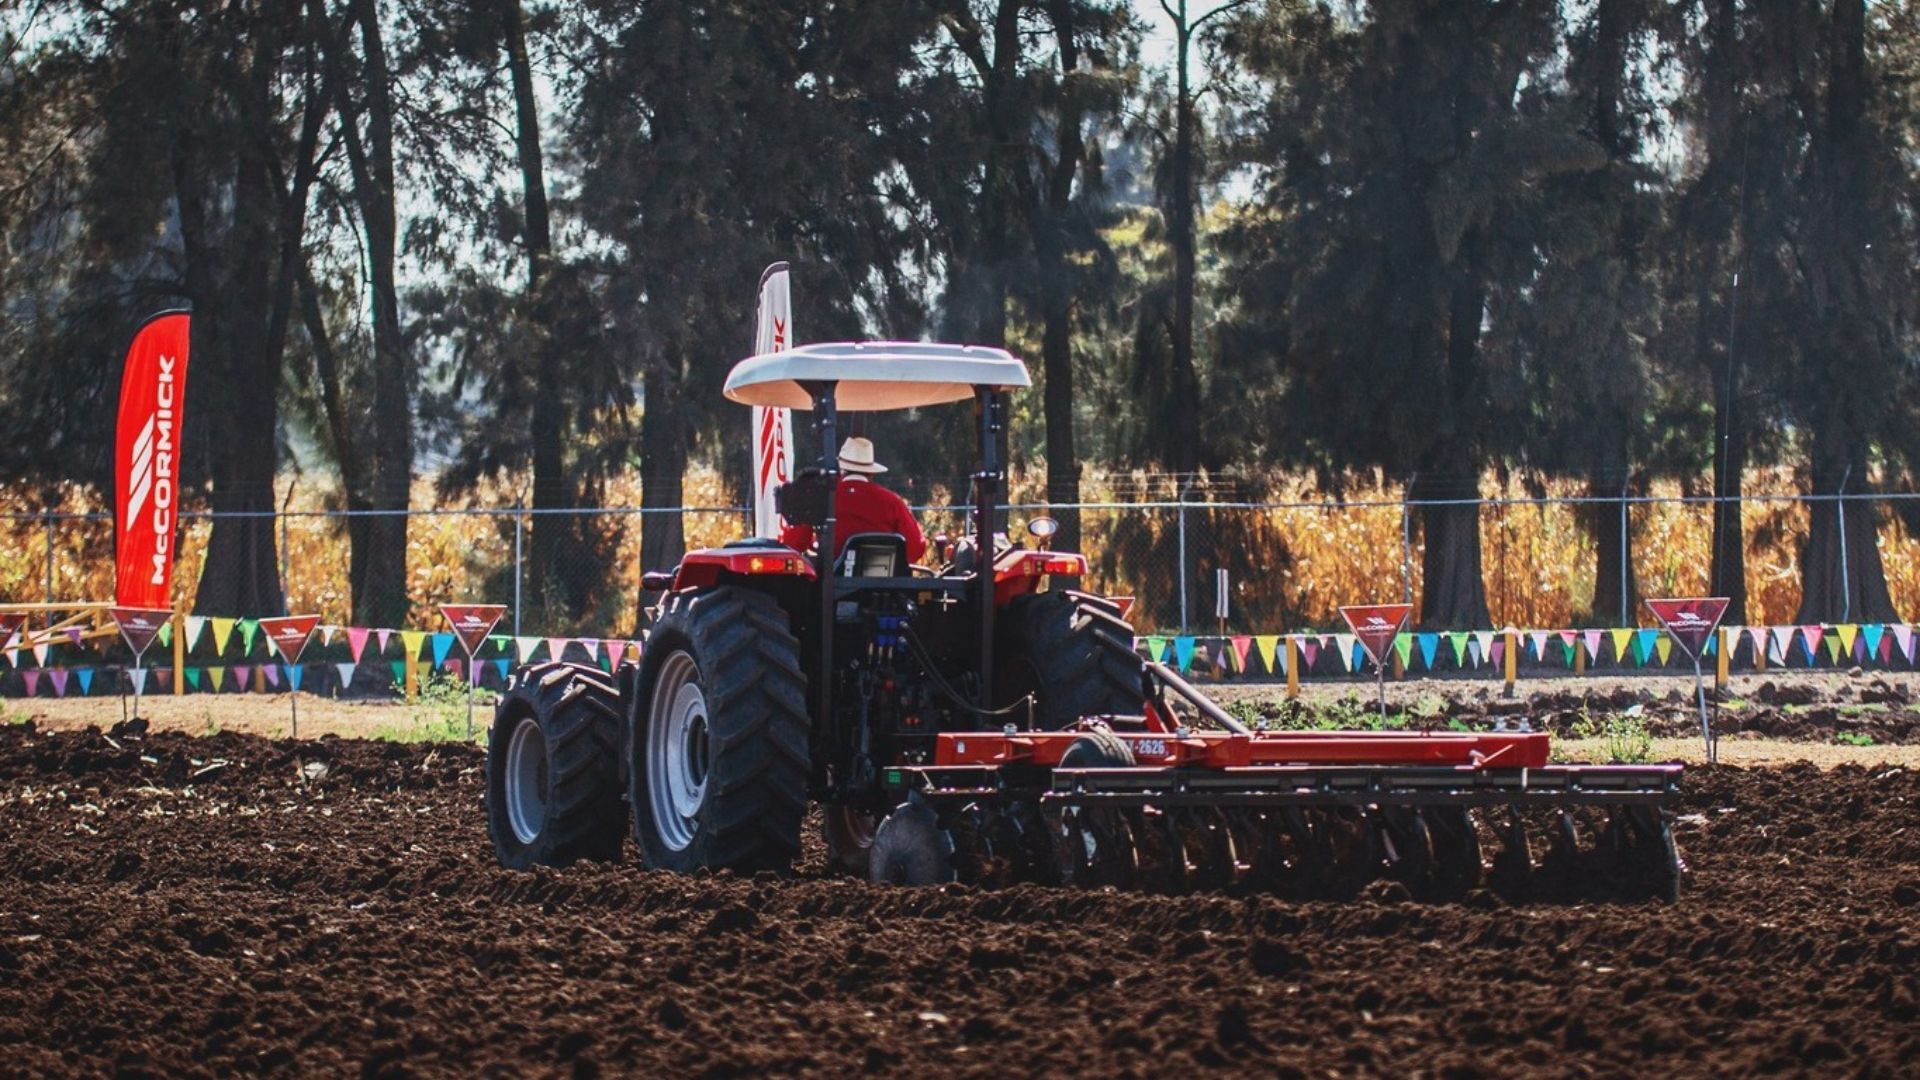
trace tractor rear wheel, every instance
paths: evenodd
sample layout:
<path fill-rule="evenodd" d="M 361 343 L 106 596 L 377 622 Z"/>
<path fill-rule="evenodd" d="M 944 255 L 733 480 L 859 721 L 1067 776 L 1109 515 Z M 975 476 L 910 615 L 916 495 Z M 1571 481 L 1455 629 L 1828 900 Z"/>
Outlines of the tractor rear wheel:
<path fill-rule="evenodd" d="M 580 858 L 618 859 L 625 834 L 619 767 L 620 697 L 601 669 L 577 664 L 549 662 L 526 666 L 514 672 L 497 708 L 488 743 L 487 806 L 489 830 L 501 865 L 523 870 L 536 865 L 565 866 Z"/>
<path fill-rule="evenodd" d="M 810 763 L 806 684 L 787 617 L 770 596 L 752 590 L 724 587 L 669 596 L 648 641 L 628 721 L 633 831 L 648 867 L 685 872 L 706 868 L 786 873 L 799 853 Z"/>
<path fill-rule="evenodd" d="M 1131 655 L 1132 629 L 1120 616 L 1118 608 L 1103 599 L 1060 592 L 1052 592 L 1016 597 L 997 616 L 994 705 L 1005 709 L 1031 694 L 1035 699 L 1034 722 L 1042 730 L 1064 730 L 1086 716 L 1139 715 L 1143 706 L 1142 663 Z M 1121 645 L 1120 650 L 1111 649 L 1102 639 Z M 1025 717 L 1009 716 L 1016 723 Z"/>

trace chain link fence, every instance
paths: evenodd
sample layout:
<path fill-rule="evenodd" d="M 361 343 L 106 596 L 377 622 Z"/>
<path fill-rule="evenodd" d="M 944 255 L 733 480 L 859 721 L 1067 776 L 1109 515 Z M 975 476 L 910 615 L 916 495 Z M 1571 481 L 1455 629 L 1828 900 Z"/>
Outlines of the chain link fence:
<path fill-rule="evenodd" d="M 1046 512 L 1064 521 L 1075 548 L 1090 558 L 1089 589 L 1137 598 L 1132 618 L 1143 632 L 1256 632 L 1336 628 L 1340 604 L 1400 600 L 1423 604 L 1430 563 L 1478 570 L 1491 625 L 1532 627 L 1621 626 L 1641 623 L 1640 596 L 1703 594 L 1708 588 L 1714 502 L 1707 498 L 1646 497 L 1623 499 L 1492 499 L 1465 503 L 1160 501 L 1008 506 L 1016 538 L 1026 519 Z M 669 535 L 676 515 L 689 549 L 748 536 L 749 514 L 738 507 L 541 511 L 508 507 L 418 510 L 407 513 L 405 550 L 363 551 L 366 562 L 403 560 L 413 627 L 437 628 L 439 603 L 469 601 L 506 602 L 513 634 L 634 635 L 642 618 L 638 602 L 641 571 L 671 564 L 670 553 L 651 559 L 644 545 L 649 532 Z M 9 540 L 0 564 L 0 597 L 14 602 L 99 600 L 112 595 L 113 529 L 108 515 L 51 513 L 0 515 Z M 353 623 L 351 517 L 343 513 L 293 511 L 272 515 L 277 566 L 291 611 L 320 613 L 329 623 Z M 1801 599 L 1800 558 L 1814 520 L 1812 496 L 1756 496 L 1743 501 L 1743 534 L 1749 623 L 1793 622 Z M 1920 617 L 1920 545 L 1897 510 L 1920 511 L 1909 496 L 1829 496 L 1842 510 L 1823 517 L 1839 531 L 1842 553 L 1847 530 L 1871 529 L 1895 608 L 1906 618 Z M 203 568 L 214 515 L 183 514 L 175 576 L 177 605 L 190 605 Z M 964 508 L 919 507 L 926 532 L 965 533 Z M 1463 511 L 1477 528 L 1460 527 Z"/>

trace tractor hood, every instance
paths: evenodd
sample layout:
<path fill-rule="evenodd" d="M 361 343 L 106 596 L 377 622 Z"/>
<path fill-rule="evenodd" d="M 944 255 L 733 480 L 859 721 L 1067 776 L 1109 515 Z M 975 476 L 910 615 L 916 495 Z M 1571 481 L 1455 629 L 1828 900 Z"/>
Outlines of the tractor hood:
<path fill-rule="evenodd" d="M 835 401 L 839 410 L 862 412 L 915 408 L 971 399 L 981 385 L 1004 390 L 1030 387 L 1031 381 L 1024 362 L 1004 350 L 991 347 L 930 343 L 868 342 L 816 344 L 749 357 L 736 364 L 725 381 L 724 394 L 728 399 L 745 405 L 810 410 L 813 401 L 803 382 L 836 382 Z"/>

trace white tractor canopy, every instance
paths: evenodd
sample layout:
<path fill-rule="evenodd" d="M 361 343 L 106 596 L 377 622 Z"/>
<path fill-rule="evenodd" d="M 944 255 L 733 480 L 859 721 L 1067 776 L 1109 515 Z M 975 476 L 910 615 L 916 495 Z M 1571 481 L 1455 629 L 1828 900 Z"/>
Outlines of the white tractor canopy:
<path fill-rule="evenodd" d="M 809 410 L 814 402 L 803 383 L 835 382 L 835 405 L 840 410 L 860 412 L 906 409 L 972 399 L 980 386 L 1002 389 L 1028 388 L 1032 383 L 1024 362 L 1001 348 L 935 343 L 861 342 L 815 344 L 750 357 L 737 363 L 725 381 L 724 394 L 730 400 L 747 405 Z"/>

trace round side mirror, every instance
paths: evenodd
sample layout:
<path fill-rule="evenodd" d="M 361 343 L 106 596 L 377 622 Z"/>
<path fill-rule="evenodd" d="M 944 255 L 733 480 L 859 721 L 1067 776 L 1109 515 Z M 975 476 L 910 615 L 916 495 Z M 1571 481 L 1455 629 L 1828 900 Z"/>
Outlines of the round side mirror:
<path fill-rule="evenodd" d="M 1059 526 L 1058 520 L 1045 516 L 1041 516 L 1028 520 L 1026 527 L 1031 536 L 1043 540 L 1051 537 L 1057 533 Z"/>

